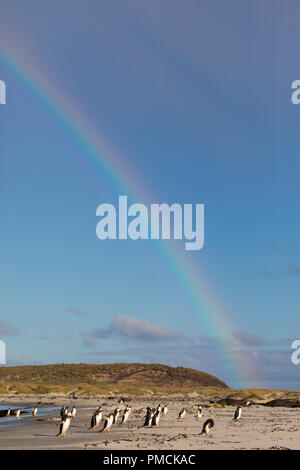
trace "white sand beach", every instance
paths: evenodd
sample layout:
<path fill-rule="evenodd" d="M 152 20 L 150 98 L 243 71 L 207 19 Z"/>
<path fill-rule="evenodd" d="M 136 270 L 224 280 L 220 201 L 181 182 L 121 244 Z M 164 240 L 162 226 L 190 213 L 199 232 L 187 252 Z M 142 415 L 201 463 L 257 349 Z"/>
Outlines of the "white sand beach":
<path fill-rule="evenodd" d="M 202 402 L 195 398 L 132 398 L 130 404 L 132 411 L 127 424 L 112 425 L 111 434 L 90 430 L 90 419 L 93 412 L 100 404 L 107 414 L 116 407 L 125 408 L 125 403 L 119 405 L 118 398 L 108 399 L 104 397 L 92 398 L 85 397 L 74 400 L 63 396 L 49 397 L 2 397 L 0 404 L 13 407 L 17 404 L 22 407 L 36 405 L 40 407 L 50 407 L 49 411 L 38 412 L 36 416 L 28 416 L 13 426 L 15 418 L 11 419 L 9 426 L 3 426 L 0 418 L 0 449 L 83 449 L 130 450 L 134 449 L 159 450 L 169 449 L 182 450 L 221 449 L 300 449 L 300 408 L 288 408 L 280 407 L 270 408 L 258 405 L 253 405 L 243 408 L 242 417 L 238 422 L 233 421 L 235 406 L 226 406 L 222 408 L 203 407 L 203 416 L 199 422 L 195 417 L 194 407 Z M 63 405 L 75 405 L 77 409 L 77 416 L 71 423 L 67 438 L 57 437 L 59 420 L 59 409 L 52 410 L 56 406 L 60 408 Z M 146 406 L 156 407 L 159 403 L 168 405 L 168 415 L 161 418 L 158 428 L 143 428 Z M 201 434 L 203 422 L 210 417 L 216 422 L 209 435 Z M 188 410 L 187 417 L 181 422 L 177 420 L 179 410 L 184 407 Z"/>

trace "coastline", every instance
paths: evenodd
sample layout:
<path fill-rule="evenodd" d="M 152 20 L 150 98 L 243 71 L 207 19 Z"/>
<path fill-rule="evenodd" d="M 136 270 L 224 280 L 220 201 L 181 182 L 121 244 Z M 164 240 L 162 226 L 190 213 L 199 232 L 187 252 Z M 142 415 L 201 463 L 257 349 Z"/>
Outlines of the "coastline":
<path fill-rule="evenodd" d="M 151 449 L 155 450 L 174 449 L 179 450 L 210 449 L 300 449 L 300 431 L 299 426 L 300 408 L 288 408 L 282 407 L 270 408 L 258 405 L 252 405 L 244 408 L 240 421 L 233 422 L 234 406 L 209 406 L 209 399 L 204 403 L 203 418 L 199 421 L 195 418 L 194 408 L 199 402 L 199 398 L 168 397 L 131 397 L 130 404 L 132 411 L 128 424 L 123 425 L 117 424 L 112 427 L 111 433 L 102 433 L 90 430 L 90 416 L 100 404 L 107 413 L 118 406 L 124 408 L 124 404 L 118 404 L 118 397 L 111 399 L 104 397 L 83 397 L 73 400 L 66 396 L 40 396 L 36 397 L 25 395 L 16 397 L 0 396 L 0 405 L 9 404 L 17 404 L 22 407 L 38 406 L 49 409 L 33 417 L 28 415 L 25 425 L 5 427 L 0 427 L 0 449 L 21 450 L 76 450 L 102 450 L 120 450 Z M 75 405 L 77 409 L 77 416 L 72 422 L 66 438 L 57 437 L 59 420 L 59 408 L 64 405 Z M 159 402 L 168 405 L 169 410 L 166 417 L 161 418 L 158 428 L 143 428 L 146 406 L 157 406 Z M 216 423 L 210 435 L 201 435 L 203 421 L 212 417 Z M 188 410 L 186 419 L 181 422 L 177 420 L 179 410 L 184 407 Z M 55 411 L 52 407 L 59 407 Z"/>

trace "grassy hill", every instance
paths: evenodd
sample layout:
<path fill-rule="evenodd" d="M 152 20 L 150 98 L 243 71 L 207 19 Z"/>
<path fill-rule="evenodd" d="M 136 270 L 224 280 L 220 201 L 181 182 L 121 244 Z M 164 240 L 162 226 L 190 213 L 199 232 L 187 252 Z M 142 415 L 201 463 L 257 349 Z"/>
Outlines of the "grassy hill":
<path fill-rule="evenodd" d="M 123 394 L 142 395 L 152 393 L 156 394 L 185 393 L 196 392 L 205 389 L 215 390 L 228 389 L 227 385 L 214 376 L 197 370 L 180 367 L 172 367 L 160 364 L 122 363 L 114 364 L 61 364 L 34 366 L 0 367 L 0 394 L 14 393 L 35 394 L 60 393 L 70 393 L 74 391 L 80 395 Z"/>

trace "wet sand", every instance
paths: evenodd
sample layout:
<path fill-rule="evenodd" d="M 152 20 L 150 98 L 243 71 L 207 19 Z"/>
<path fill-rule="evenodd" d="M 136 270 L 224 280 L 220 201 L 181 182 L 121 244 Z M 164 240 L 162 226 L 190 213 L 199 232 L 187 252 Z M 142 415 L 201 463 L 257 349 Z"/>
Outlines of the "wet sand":
<path fill-rule="evenodd" d="M 0 404 L 12 407 L 17 404 L 22 407 L 33 406 L 47 407 L 76 405 L 77 415 L 72 422 L 66 438 L 57 437 L 59 420 L 58 411 L 52 409 L 34 417 L 27 417 L 16 426 L 0 427 L 0 449 L 83 449 L 130 450 L 135 449 L 158 450 L 170 449 L 179 450 L 223 449 L 300 449 L 300 408 L 268 408 L 258 405 L 244 407 L 240 421 L 233 421 L 234 407 L 229 405 L 222 408 L 204 408 L 201 421 L 195 419 L 194 405 L 205 403 L 197 398 L 184 399 L 181 397 L 169 399 L 155 398 L 133 398 L 129 403 L 133 410 L 127 424 L 114 424 L 110 433 L 102 433 L 90 430 L 90 419 L 94 410 L 101 405 L 107 414 L 118 406 L 124 410 L 126 403 L 118 404 L 118 397 L 110 401 L 103 397 L 93 398 L 81 398 L 77 400 L 57 396 L 40 398 L 24 397 L 2 397 Z M 158 428 L 143 428 L 146 406 L 156 407 L 159 403 L 168 405 L 168 415 L 161 418 Z M 203 422 L 210 417 L 216 423 L 209 436 L 201 434 Z M 187 417 L 181 422 L 177 420 L 179 410 L 184 407 L 188 410 Z"/>

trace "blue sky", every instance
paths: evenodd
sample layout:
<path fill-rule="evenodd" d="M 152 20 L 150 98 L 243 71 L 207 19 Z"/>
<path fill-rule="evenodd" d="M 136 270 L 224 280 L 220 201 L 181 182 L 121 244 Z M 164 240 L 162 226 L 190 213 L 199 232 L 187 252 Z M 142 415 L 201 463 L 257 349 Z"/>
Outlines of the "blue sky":
<path fill-rule="evenodd" d="M 0 107 L 0 164 L 1 256 L 0 337 L 6 341 L 9 363 L 148 361 L 198 368 L 217 375 L 231 385 L 241 385 L 231 368 L 219 354 L 220 344 L 241 360 L 252 364 L 248 385 L 288 388 L 298 388 L 300 368 L 291 364 L 291 342 L 299 337 L 299 290 L 300 268 L 299 225 L 299 132 L 300 108 L 291 104 L 291 82 L 299 78 L 298 35 L 299 2 L 293 1 L 192 1 L 90 1 L 68 0 L 47 2 L 47 7 L 36 0 L 2 0 L 0 8 L 0 44 L 9 57 L 46 79 L 50 88 L 71 100 L 77 111 L 87 117 L 92 126 L 120 151 L 123 166 L 130 168 L 139 186 L 145 188 L 142 203 L 205 203 L 205 246 L 200 252 L 181 252 L 207 282 L 232 328 L 232 339 L 208 328 L 202 312 L 195 312 L 185 289 L 181 287 L 170 265 L 151 241 L 99 241 L 95 235 L 97 205 L 103 202 L 116 202 L 119 194 L 101 170 L 92 165 L 70 134 L 25 84 L 20 74 L 15 74 L 0 55 L 0 78 L 7 84 L 7 104 Z"/>

